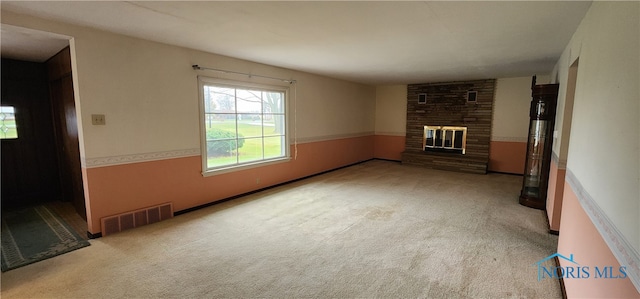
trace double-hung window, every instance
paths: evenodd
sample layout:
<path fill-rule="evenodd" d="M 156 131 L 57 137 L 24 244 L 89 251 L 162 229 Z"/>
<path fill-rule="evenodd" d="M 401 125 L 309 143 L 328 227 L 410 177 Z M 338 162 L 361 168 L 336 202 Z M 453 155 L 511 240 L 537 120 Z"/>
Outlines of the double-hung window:
<path fill-rule="evenodd" d="M 203 174 L 219 171 L 228 170 L 288 159 L 289 149 L 287 134 L 287 117 L 286 113 L 287 101 L 287 89 L 283 87 L 224 81 L 209 78 L 199 77 L 201 111 Z"/>

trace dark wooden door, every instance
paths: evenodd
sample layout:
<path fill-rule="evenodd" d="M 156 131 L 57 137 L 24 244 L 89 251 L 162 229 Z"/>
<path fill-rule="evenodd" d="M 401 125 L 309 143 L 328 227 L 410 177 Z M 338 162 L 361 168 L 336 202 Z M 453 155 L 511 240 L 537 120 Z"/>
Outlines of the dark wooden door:
<path fill-rule="evenodd" d="M 52 114 L 56 135 L 56 141 L 58 149 L 59 171 L 63 198 L 72 202 L 78 214 L 86 220 L 86 211 L 82 176 L 77 123 L 70 58 L 70 52 L 68 47 L 50 59 L 47 63 L 50 95 L 53 108 Z"/>
<path fill-rule="evenodd" d="M 2 59 L 1 66 L 2 79 L 1 86 L 2 101 L 1 105 L 13 107 L 15 111 L 15 122 L 17 126 L 17 138 L 1 139 L 1 200 L 3 209 L 26 206 L 60 199 L 60 187 L 58 173 L 57 153 L 52 120 L 46 68 L 45 64 L 6 59 Z"/>

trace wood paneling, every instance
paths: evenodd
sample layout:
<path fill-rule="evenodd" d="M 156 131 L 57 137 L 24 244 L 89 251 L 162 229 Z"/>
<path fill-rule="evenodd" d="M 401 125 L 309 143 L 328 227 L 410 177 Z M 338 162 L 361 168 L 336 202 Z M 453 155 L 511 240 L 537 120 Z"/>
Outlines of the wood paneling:
<path fill-rule="evenodd" d="M 18 139 L 2 139 L 1 144 L 2 207 L 7 208 L 24 206 L 60 199 L 60 190 L 58 178 L 58 168 L 51 113 L 51 105 L 48 92 L 46 66 L 39 63 L 2 59 L 2 82 L 1 86 L 2 104 L 15 107 L 18 132 Z"/>
<path fill-rule="evenodd" d="M 67 47 L 50 59 L 47 64 L 50 93 L 53 109 L 52 115 L 56 134 L 56 142 L 58 151 L 59 169 L 63 199 L 71 201 L 79 215 L 86 219 L 86 213 L 79 146 L 78 131 L 73 87 L 70 56 L 70 49 Z"/>

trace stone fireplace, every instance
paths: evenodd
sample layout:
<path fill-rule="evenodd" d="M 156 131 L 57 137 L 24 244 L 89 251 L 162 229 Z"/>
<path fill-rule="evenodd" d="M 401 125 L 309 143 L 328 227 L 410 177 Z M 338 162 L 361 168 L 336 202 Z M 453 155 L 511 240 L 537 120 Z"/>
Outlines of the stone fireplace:
<path fill-rule="evenodd" d="M 405 150 L 402 155 L 402 163 L 416 165 L 436 169 L 484 174 L 487 172 L 495 83 L 494 79 L 481 80 L 418 84 L 408 85 L 407 100 L 407 128 Z"/>

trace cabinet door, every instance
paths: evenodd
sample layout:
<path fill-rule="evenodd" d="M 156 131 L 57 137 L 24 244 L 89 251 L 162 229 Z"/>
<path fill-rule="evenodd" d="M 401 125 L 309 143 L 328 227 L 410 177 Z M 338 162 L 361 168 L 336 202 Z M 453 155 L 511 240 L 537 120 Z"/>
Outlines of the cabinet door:
<path fill-rule="evenodd" d="M 542 120 L 532 120 L 530 126 L 527 154 L 524 177 L 523 194 L 530 197 L 540 197 L 540 192 L 541 176 L 543 172 L 543 166 L 545 162 L 544 156 L 547 139 L 547 131 L 548 121 Z"/>

